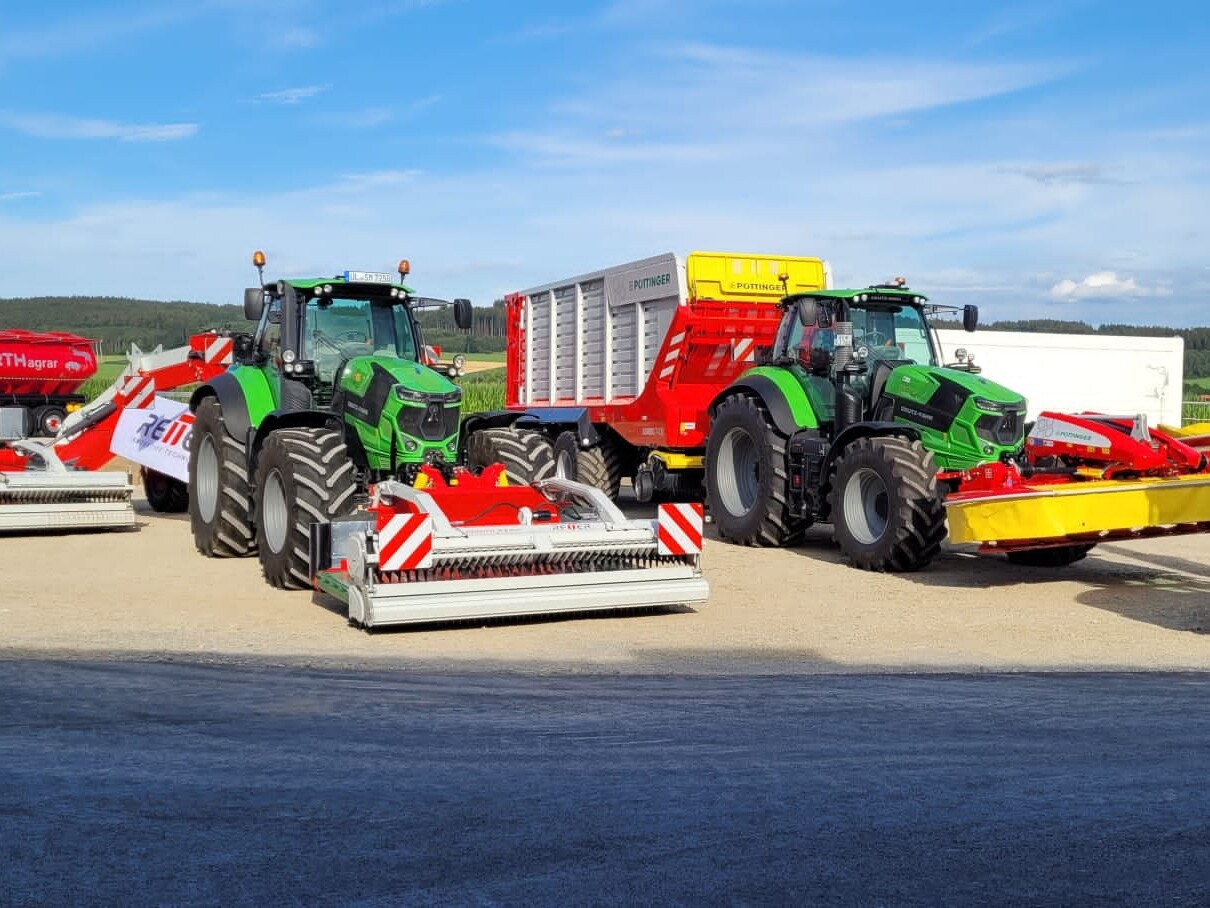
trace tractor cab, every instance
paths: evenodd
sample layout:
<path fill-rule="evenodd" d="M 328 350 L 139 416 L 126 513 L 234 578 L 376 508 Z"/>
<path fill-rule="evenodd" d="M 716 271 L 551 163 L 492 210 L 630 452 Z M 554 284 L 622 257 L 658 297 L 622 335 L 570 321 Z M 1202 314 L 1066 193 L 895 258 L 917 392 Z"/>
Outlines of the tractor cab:
<path fill-rule="evenodd" d="M 411 268 L 406 260 L 400 262 L 397 278 L 388 272 L 346 271 L 335 277 L 282 280 L 266 285 L 263 280 L 264 255 L 259 252 L 252 258 L 262 277 L 261 286 L 245 290 L 245 317 L 258 320 L 257 332 L 246 362 L 266 375 L 276 414 L 331 414 L 342 422 L 348 444 L 374 473 L 392 474 L 401 466 L 438 458 L 452 461 L 456 448 L 462 392 L 449 378 L 429 367 L 414 309 L 450 305 L 448 301 L 416 296 L 402 281 Z M 460 329 L 469 328 L 472 313 L 469 299 L 453 300 L 455 321 Z"/>
<path fill-rule="evenodd" d="M 861 419 L 887 418 L 880 413 L 887 409 L 884 394 L 889 376 L 901 365 L 937 366 L 940 362 L 924 310 L 925 298 L 896 283 L 856 290 L 832 290 L 797 294 L 783 298 L 782 305 L 785 311 L 773 351 L 773 361 L 794 368 L 823 421 L 834 421 L 838 393 L 853 395 L 861 403 Z"/>

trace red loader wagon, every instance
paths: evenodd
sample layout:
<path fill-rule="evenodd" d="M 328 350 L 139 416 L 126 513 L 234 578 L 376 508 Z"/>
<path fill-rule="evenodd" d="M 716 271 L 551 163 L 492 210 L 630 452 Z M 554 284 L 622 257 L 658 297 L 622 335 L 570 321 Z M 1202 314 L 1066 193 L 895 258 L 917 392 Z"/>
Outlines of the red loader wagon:
<path fill-rule="evenodd" d="M 508 295 L 507 412 L 468 419 L 467 431 L 511 425 L 519 437 L 537 431 L 554 447 L 557 475 L 596 486 L 615 499 L 623 476 L 631 478 L 636 496 L 645 502 L 658 495 L 691 496 L 700 492 L 710 401 L 754 361 L 757 348 L 772 343 L 781 313 L 776 304 L 785 294 L 828 287 L 831 269 L 822 259 L 772 255 L 695 252 L 683 259 L 668 253 Z"/>

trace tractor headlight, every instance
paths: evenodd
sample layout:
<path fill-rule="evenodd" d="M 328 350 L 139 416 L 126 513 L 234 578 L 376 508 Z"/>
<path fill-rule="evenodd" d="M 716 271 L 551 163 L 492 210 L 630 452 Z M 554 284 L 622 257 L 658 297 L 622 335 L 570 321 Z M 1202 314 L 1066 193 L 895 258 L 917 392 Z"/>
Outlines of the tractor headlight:
<path fill-rule="evenodd" d="M 395 388 L 395 393 L 398 399 L 405 402 L 422 404 L 428 402 L 428 395 L 424 392 L 414 390 L 398 384 Z"/>
<path fill-rule="evenodd" d="M 975 397 L 974 402 L 976 407 L 985 411 L 997 413 L 1004 412 L 1012 408 L 1008 405 L 980 397 Z"/>

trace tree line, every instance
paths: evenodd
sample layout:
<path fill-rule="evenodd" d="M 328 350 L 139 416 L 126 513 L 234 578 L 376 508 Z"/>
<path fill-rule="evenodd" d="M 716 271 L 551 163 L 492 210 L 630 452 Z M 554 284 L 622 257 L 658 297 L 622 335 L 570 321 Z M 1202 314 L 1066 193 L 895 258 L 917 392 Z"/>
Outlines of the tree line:
<path fill-rule="evenodd" d="M 182 301 L 160 301 L 110 297 L 75 296 L 0 299 L 0 328 L 71 332 L 102 341 L 103 353 L 124 353 L 132 343 L 147 351 L 159 344 L 169 347 L 183 344 L 191 334 L 210 328 L 252 331 L 255 325 L 244 319 L 241 305 L 219 305 Z M 999 321 L 980 326 L 980 330 L 1058 333 L 1062 334 L 1148 336 L 1181 336 L 1185 343 L 1184 368 L 1186 380 L 1210 377 L 1210 327 L 1178 328 L 1109 324 L 1094 327 L 1086 322 L 1050 319 Z M 451 308 L 420 311 L 417 316 L 427 343 L 441 346 L 447 352 L 497 352 L 505 349 L 507 328 L 504 300 L 497 300 L 489 307 L 474 307 L 472 331 L 464 333 L 456 328 Z M 937 320 L 937 328 L 962 328 L 959 322 Z"/>

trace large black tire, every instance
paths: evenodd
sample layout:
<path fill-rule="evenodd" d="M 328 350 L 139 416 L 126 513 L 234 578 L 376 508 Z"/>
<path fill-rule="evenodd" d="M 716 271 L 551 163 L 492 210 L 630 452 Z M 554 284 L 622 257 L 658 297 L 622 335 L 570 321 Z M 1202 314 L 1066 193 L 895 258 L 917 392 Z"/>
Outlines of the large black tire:
<path fill-rule="evenodd" d="M 1094 546 L 1094 544 L 1073 545 L 1005 553 L 1008 563 L 1021 566 L 1054 568 L 1063 567 L 1082 560 Z"/>
<path fill-rule="evenodd" d="M 267 582 L 280 589 L 302 589 L 310 586 L 309 542 L 311 524 L 349 515 L 355 510 L 356 481 L 354 465 L 341 435 L 331 429 L 281 429 L 271 433 L 260 450 L 256 472 L 256 537 L 261 566 Z"/>
<path fill-rule="evenodd" d="M 615 501 L 618 497 L 622 475 L 622 461 L 615 448 L 607 439 L 587 448 L 580 446 L 577 434 L 571 430 L 560 433 L 553 446 L 557 475 L 595 487 Z"/>
<path fill-rule="evenodd" d="M 866 570 L 904 572 L 922 569 L 936 556 L 946 535 L 945 510 L 936 479 L 936 463 L 919 441 L 892 436 L 859 438 L 847 446 L 836 461 L 830 503 L 835 537 L 843 552 L 856 567 Z"/>
<path fill-rule="evenodd" d="M 175 478 L 143 466 L 140 471 L 142 484 L 147 501 L 153 510 L 160 513 L 182 513 L 188 510 L 189 502 L 188 488 L 186 484 Z"/>
<path fill-rule="evenodd" d="M 800 541 L 811 520 L 790 518 L 788 498 L 787 437 L 773 423 L 762 401 L 739 394 L 728 397 L 720 406 L 711 424 L 706 453 L 705 480 L 712 519 L 722 538 L 742 545 L 783 546 Z"/>
<path fill-rule="evenodd" d="M 248 480 L 245 443 L 229 436 L 225 428 L 218 399 L 208 396 L 197 406 L 190 444 L 189 513 L 195 544 L 199 552 L 209 557 L 244 557 L 254 552 L 255 542 L 252 520 L 252 495 Z"/>
<path fill-rule="evenodd" d="M 468 445 L 468 466 L 476 472 L 494 463 L 503 463 L 510 482 L 528 484 L 555 476 L 555 459 L 552 445 L 539 431 L 521 430 L 510 428 L 481 429 L 472 433 Z"/>

